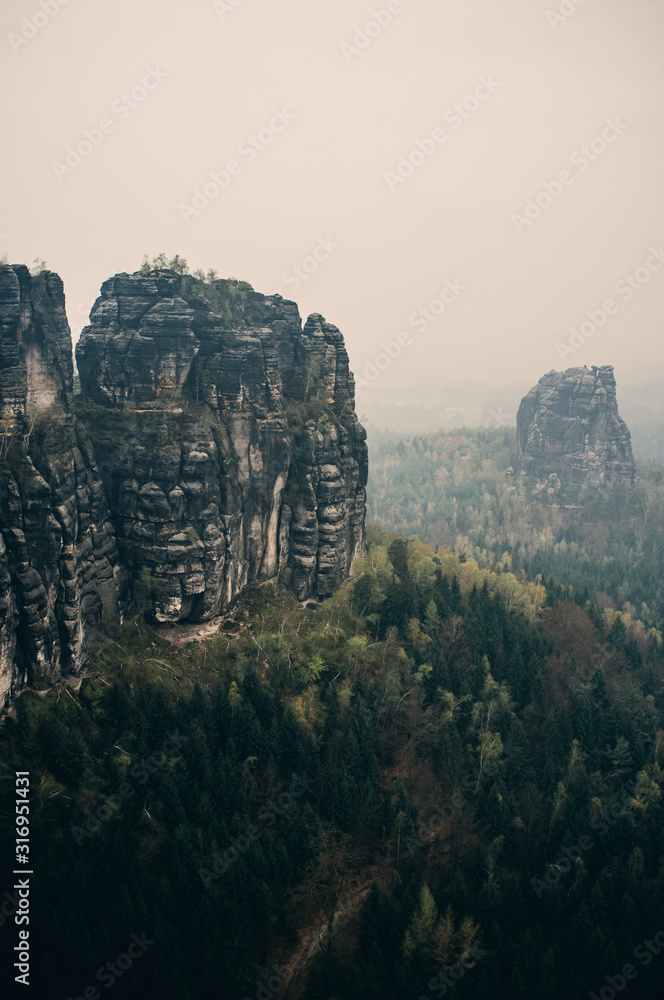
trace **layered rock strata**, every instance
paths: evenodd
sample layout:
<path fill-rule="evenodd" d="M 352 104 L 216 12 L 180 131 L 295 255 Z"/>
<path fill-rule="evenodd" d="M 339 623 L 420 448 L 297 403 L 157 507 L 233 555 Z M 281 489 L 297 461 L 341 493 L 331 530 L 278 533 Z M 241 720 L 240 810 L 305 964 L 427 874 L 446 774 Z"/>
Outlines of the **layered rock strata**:
<path fill-rule="evenodd" d="M 262 296 L 242 282 L 218 280 L 210 284 L 166 270 L 117 275 L 105 282 L 76 350 L 81 392 L 73 398 L 71 342 L 60 279 L 49 271 L 33 278 L 24 267 L 0 268 L 0 442 L 0 705 L 27 679 L 42 683 L 80 668 L 103 620 L 117 617 L 136 604 L 163 622 L 206 620 L 228 606 L 245 585 L 281 574 L 300 599 L 328 596 L 349 574 L 353 556 L 364 553 L 367 462 L 366 435 L 354 412 L 354 383 L 341 333 L 317 314 L 302 324 L 296 305 L 278 296 Z"/>
<path fill-rule="evenodd" d="M 103 618 L 119 615 L 128 598 L 127 575 L 122 569 L 103 485 L 85 429 L 76 421 L 71 410 L 73 375 L 71 343 L 62 284 L 57 275 L 47 272 L 32 279 L 26 267 L 0 268 L 0 708 L 15 690 L 27 681 L 40 685 L 79 668 Z"/>
<path fill-rule="evenodd" d="M 550 371 L 522 400 L 517 415 L 517 432 L 521 471 L 542 480 L 556 475 L 562 483 L 569 482 L 581 484 L 609 484 L 626 479 L 634 481 L 636 474 L 629 431 L 618 410 L 613 366 L 571 368 L 563 372 Z"/>

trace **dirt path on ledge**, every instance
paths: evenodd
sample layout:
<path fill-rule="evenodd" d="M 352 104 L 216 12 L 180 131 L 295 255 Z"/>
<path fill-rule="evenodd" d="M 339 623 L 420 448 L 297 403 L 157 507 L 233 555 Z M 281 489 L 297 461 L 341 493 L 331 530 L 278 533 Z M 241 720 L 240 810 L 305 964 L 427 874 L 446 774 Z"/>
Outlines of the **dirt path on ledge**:
<path fill-rule="evenodd" d="M 218 633 L 225 622 L 229 621 L 234 615 L 221 615 L 207 621 L 189 624 L 165 625 L 153 626 L 153 631 L 160 637 L 174 646 L 181 647 L 190 642 L 201 641 L 212 637 Z"/>

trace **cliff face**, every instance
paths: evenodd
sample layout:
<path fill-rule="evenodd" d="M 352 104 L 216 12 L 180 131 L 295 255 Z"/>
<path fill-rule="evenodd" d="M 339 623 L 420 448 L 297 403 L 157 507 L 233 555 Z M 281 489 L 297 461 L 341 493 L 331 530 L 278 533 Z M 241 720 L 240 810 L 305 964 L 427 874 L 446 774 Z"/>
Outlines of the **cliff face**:
<path fill-rule="evenodd" d="M 39 685 L 81 666 L 86 648 L 96 637 L 100 618 L 118 614 L 127 593 L 126 577 L 119 564 L 117 547 L 102 484 L 85 431 L 75 420 L 70 409 L 73 371 L 70 333 L 65 313 L 63 286 L 57 275 L 47 272 L 32 279 L 26 267 L 0 268 L 0 708 L 26 679 Z"/>
<path fill-rule="evenodd" d="M 250 582 L 274 576 L 281 568 L 299 598 L 327 595 L 348 575 L 353 556 L 364 551 L 365 486 L 367 471 L 366 436 L 354 413 L 354 386 L 341 333 L 316 314 L 303 327 L 296 305 L 277 296 L 261 296 L 244 283 L 220 280 L 210 285 L 163 271 L 117 276 L 106 282 L 76 349 L 85 416 L 114 516 L 122 558 L 134 575 L 147 566 L 155 583 L 154 610 L 159 620 L 205 619 L 229 603 Z"/>
<path fill-rule="evenodd" d="M 296 305 L 277 296 L 261 296 L 244 283 L 221 280 L 208 284 L 168 271 L 116 275 L 104 284 L 76 350 L 82 393 L 73 399 L 71 343 L 60 279 L 49 272 L 32 279 L 25 267 L 0 268 L 0 432 L 0 706 L 26 676 L 37 682 L 80 669 L 101 620 L 116 617 L 130 606 L 131 593 L 161 621 L 201 620 L 225 608 L 246 584 L 282 573 L 300 599 L 328 596 L 348 574 L 353 556 L 363 553 L 367 465 L 366 436 L 354 413 L 354 383 L 340 332 L 315 314 L 302 326 Z"/>
<path fill-rule="evenodd" d="M 612 366 L 571 368 L 561 373 L 553 371 L 542 377 L 539 382 L 522 400 L 517 416 L 517 434 L 522 472 L 544 479 L 555 474 L 563 481 L 585 484 L 613 483 L 623 479 L 633 480 L 636 475 L 629 430 L 619 414 L 616 396 L 616 385 Z"/>

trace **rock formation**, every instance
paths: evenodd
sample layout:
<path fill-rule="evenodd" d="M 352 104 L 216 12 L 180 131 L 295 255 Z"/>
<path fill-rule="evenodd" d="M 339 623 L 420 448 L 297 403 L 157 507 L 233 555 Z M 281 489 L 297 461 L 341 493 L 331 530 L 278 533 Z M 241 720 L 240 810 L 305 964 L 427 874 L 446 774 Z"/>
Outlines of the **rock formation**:
<path fill-rule="evenodd" d="M 96 638 L 100 619 L 118 614 L 128 595 L 126 575 L 121 567 L 103 486 L 84 427 L 75 420 L 71 410 L 73 370 L 70 332 L 66 317 L 63 287 L 58 276 L 48 271 L 32 279 L 26 267 L 0 267 L 0 708 L 27 678 L 40 685 L 80 667 L 86 646 Z"/>
<path fill-rule="evenodd" d="M 541 378 L 539 382 L 522 400 L 517 415 L 517 434 L 522 473 L 556 484 L 555 476 L 561 481 L 582 484 L 609 484 L 625 479 L 634 480 L 636 476 L 629 431 L 618 411 L 613 366 L 571 368 L 561 373 L 553 370 Z"/>
<path fill-rule="evenodd" d="M 31 279 L 26 267 L 0 268 L 0 445 L 0 707 L 26 677 L 39 683 L 80 668 L 101 621 L 123 614 L 136 600 L 160 621 L 205 620 L 227 607 L 246 584 L 281 574 L 300 599 L 328 596 L 349 573 L 353 556 L 364 553 L 367 462 L 366 435 L 354 412 L 354 382 L 340 331 L 315 314 L 303 326 L 296 305 L 278 296 L 262 296 L 242 282 L 219 280 L 210 284 L 166 270 L 116 275 L 104 284 L 76 350 L 82 392 L 73 397 L 71 342 L 60 279 L 49 271 Z"/>
<path fill-rule="evenodd" d="M 217 281 L 211 286 L 162 270 L 147 274 L 119 275 L 106 282 L 76 349 L 83 405 L 113 513 L 124 563 L 136 574 L 145 566 L 158 584 L 154 610 L 159 620 L 201 619 L 228 605 L 247 583 L 275 575 L 281 568 L 300 599 L 329 594 L 348 574 L 353 556 L 363 552 L 367 460 L 365 434 L 354 413 L 354 386 L 341 333 L 316 314 L 303 327 L 296 305 L 277 296 L 260 296 L 244 282 Z"/>

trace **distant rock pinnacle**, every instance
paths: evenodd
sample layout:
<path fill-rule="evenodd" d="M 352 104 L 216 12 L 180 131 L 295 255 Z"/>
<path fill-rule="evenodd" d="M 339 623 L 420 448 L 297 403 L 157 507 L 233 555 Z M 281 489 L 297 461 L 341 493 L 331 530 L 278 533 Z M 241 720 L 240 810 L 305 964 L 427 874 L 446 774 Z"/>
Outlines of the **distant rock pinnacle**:
<path fill-rule="evenodd" d="M 595 484 L 610 484 L 626 479 L 633 481 L 636 476 L 629 431 L 618 410 L 613 366 L 570 368 L 563 372 L 551 371 L 542 377 L 536 386 L 522 399 L 517 416 L 517 431 L 521 471 L 543 480 L 554 474 L 564 483 Z"/>

